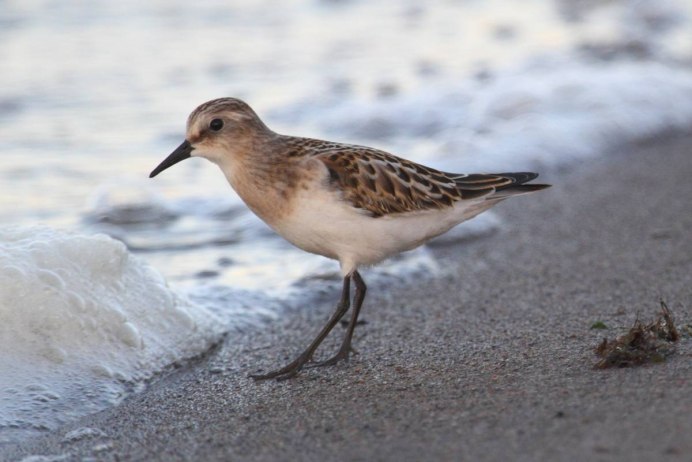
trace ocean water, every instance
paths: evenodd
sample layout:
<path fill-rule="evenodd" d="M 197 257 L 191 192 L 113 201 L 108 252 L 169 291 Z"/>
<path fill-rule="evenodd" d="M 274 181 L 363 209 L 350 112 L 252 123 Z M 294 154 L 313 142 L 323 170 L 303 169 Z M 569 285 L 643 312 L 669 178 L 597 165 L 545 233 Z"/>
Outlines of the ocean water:
<path fill-rule="evenodd" d="M 0 345 L 18 345 L 0 350 L 0 441 L 43 429 L 117 402 L 124 394 L 171 363 L 199 354 L 237 325 L 270 319 L 320 284 L 338 286 L 338 264 L 291 248 L 244 208 L 216 167 L 199 159 L 187 160 L 151 181 L 147 174 L 183 140 L 186 116 L 200 103 L 223 95 L 248 100 L 270 127 L 280 132 L 375 146 L 446 170 L 460 172 L 531 169 L 550 175 L 643 138 L 692 128 L 692 2 L 680 0 L 551 1 L 455 0 L 369 2 L 364 0 L 220 1 L 84 2 L 78 1 L 0 1 L 0 275 Z M 443 272 L 424 247 L 367 272 L 368 280 Z M 465 239 L 493 233 L 502 222 L 491 212 L 457 228 L 437 244 L 457 245 Z M 160 294 L 173 305 L 141 304 L 115 295 L 124 287 Z M 156 325 L 146 313 L 178 306 L 193 321 Z M 179 346 L 155 362 L 137 338 Z M 113 253 L 133 267 L 130 280 L 113 268 Z M 98 356 L 86 362 L 82 353 L 98 343 Z M 38 295 L 25 288 L 38 281 L 46 288 Z M 78 399 L 88 389 L 94 399 Z"/>

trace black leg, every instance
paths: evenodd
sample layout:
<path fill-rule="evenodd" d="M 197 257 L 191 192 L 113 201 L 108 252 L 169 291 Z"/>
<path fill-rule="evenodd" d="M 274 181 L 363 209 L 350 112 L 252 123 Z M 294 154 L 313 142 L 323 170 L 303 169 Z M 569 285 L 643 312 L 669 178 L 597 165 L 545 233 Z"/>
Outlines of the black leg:
<path fill-rule="evenodd" d="M 361 308 L 366 295 L 367 287 L 357 270 L 351 274 L 356 287 L 354 298 L 354 304 L 349 325 L 341 346 L 336 355 L 326 360 L 311 365 L 311 367 L 317 367 L 333 365 L 342 360 L 347 360 L 350 353 L 355 352 L 352 348 L 351 345 L 352 338 Z"/>
<path fill-rule="evenodd" d="M 344 277 L 341 298 L 336 310 L 330 319 L 306 350 L 290 363 L 283 367 L 265 374 L 250 375 L 250 377 L 256 380 L 263 380 L 275 378 L 282 380 L 290 378 L 296 375 L 312 357 L 315 351 L 337 323 L 338 323 L 348 310 L 350 305 L 350 285 L 351 275 Z M 357 291 L 356 296 L 357 298 L 359 283 L 356 282 Z"/>

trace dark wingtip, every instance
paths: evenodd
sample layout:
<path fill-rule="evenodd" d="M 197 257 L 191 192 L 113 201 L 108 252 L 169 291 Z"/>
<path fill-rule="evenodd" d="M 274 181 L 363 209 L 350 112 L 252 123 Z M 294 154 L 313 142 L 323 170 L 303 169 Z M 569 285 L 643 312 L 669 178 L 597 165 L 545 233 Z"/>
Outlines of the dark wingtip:
<path fill-rule="evenodd" d="M 536 191 L 546 189 L 552 186 L 553 185 L 547 184 L 524 184 L 522 185 L 516 186 L 517 189 L 524 191 Z"/>
<path fill-rule="evenodd" d="M 539 174 L 534 172 L 506 172 L 502 173 L 499 173 L 495 175 L 505 177 L 514 179 L 514 184 L 522 184 L 533 180 L 539 176 Z"/>

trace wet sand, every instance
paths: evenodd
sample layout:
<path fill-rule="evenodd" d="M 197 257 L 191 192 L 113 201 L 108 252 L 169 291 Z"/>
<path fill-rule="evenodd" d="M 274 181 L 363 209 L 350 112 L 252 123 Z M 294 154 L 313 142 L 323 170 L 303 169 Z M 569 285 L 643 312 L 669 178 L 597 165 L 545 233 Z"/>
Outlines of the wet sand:
<path fill-rule="evenodd" d="M 612 338 L 626 331 L 638 316 L 647 322 L 657 314 L 659 297 L 665 298 L 680 325 L 692 321 L 692 136 L 650 141 L 596 161 L 540 178 L 555 186 L 534 196 L 513 199 L 497 207 L 508 227 L 492 236 L 453 247 L 436 248 L 445 276 L 409 284 L 371 285 L 354 345 L 361 353 L 338 367 L 310 370 L 291 381 L 255 383 L 245 375 L 283 363 L 303 348 L 333 309 L 328 299 L 338 297 L 338 285 L 316 305 L 291 312 L 265 328 L 232 333 L 218 350 L 196 363 L 178 369 L 120 405 L 18 445 L 0 448 L 0 460 L 19 460 L 30 455 L 65 456 L 65 460 L 463 460 L 568 461 L 591 460 L 685 460 L 692 451 L 692 340 L 684 334 L 676 354 L 663 363 L 628 369 L 594 370 L 594 348 L 604 336 Z M 105 433 L 66 442 L 66 433 L 86 426 Z M 610 329 L 590 329 L 595 321 L 603 321 Z M 335 349 L 338 337 L 327 345 Z"/>

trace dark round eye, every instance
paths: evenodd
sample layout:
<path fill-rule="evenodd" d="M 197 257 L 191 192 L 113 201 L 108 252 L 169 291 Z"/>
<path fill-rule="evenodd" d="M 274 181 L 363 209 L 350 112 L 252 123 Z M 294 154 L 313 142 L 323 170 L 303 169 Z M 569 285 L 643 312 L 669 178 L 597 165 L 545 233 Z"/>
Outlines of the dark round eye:
<path fill-rule="evenodd" d="M 223 125 L 223 120 L 218 118 L 212 120 L 209 125 L 210 129 L 214 131 L 218 131 L 222 129 Z"/>

